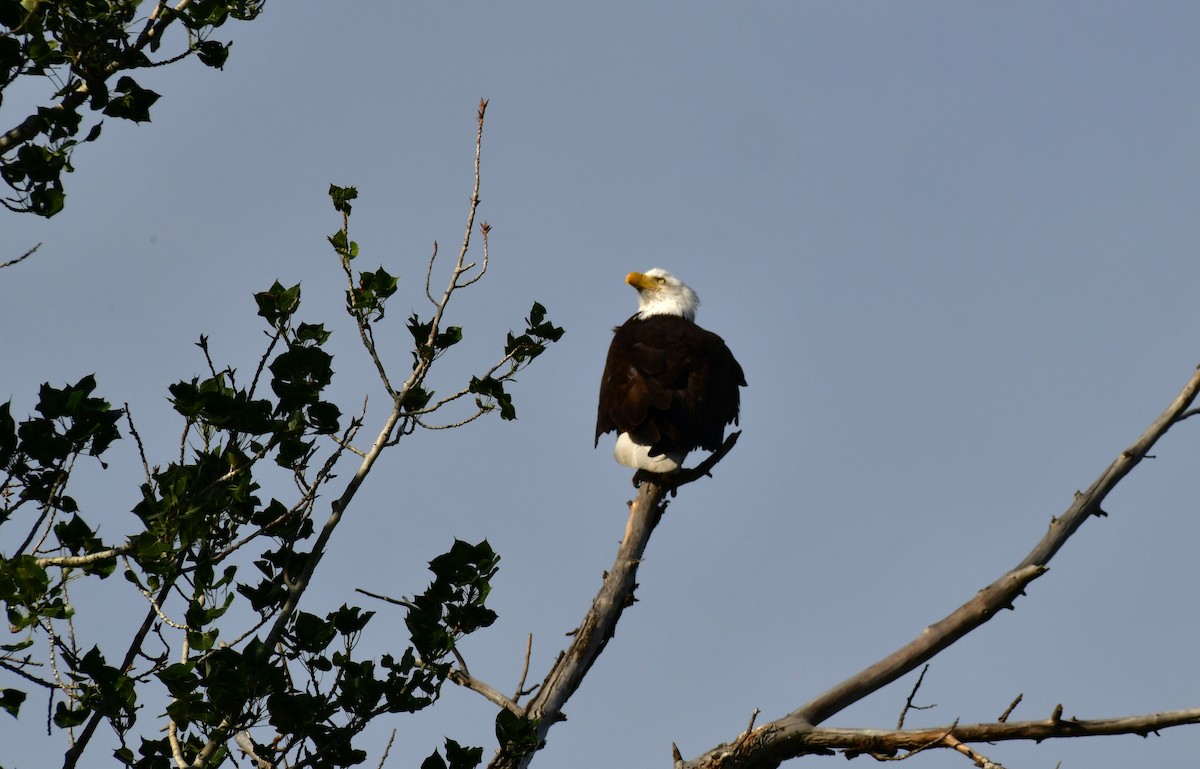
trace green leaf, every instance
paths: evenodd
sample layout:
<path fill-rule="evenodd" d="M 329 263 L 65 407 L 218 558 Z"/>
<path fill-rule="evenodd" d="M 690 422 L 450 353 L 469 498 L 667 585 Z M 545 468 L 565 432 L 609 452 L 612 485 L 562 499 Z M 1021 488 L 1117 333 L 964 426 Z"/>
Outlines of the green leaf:
<path fill-rule="evenodd" d="M 219 635 L 219 630 L 215 629 L 206 631 L 189 631 L 187 634 L 188 641 L 192 649 L 196 651 L 206 651 L 212 649 Z"/>
<path fill-rule="evenodd" d="M 20 706 L 26 698 L 25 692 L 16 689 L 4 688 L 0 690 L 0 708 L 6 711 L 15 718 L 18 716 Z"/>
<path fill-rule="evenodd" d="M 30 197 L 32 210 L 39 215 L 49 219 L 61 211 L 65 205 L 65 194 L 60 183 L 56 179 L 52 184 L 45 186 L 39 186 L 31 192 Z"/>
<path fill-rule="evenodd" d="M 475 401 L 481 409 L 489 410 L 498 406 L 502 420 L 516 420 L 516 412 L 512 402 L 511 396 L 504 391 L 503 383 L 491 376 L 481 379 L 473 376 L 468 386 L 468 391 L 483 396 Z M 488 403 L 489 400 L 495 403 Z"/>
<path fill-rule="evenodd" d="M 420 769 L 448 769 L 446 762 L 436 750 L 432 754 L 425 759 L 420 766 Z"/>
<path fill-rule="evenodd" d="M 34 644 L 34 640 L 30 636 L 24 639 L 11 644 L 4 644 L 0 645 L 0 651 L 9 652 L 18 652 L 30 647 Z"/>
<path fill-rule="evenodd" d="M 279 411 L 286 413 L 304 405 L 316 403 L 321 392 L 332 380 L 332 356 L 319 348 L 292 344 L 268 365 L 273 375 L 271 385 L 274 392 L 279 398 Z"/>
<path fill-rule="evenodd" d="M 496 614 L 484 605 L 491 590 L 490 580 L 496 574 L 499 557 L 485 540 L 475 545 L 456 539 L 450 551 L 433 559 L 428 566 L 436 577 L 427 590 L 413 599 L 406 620 L 413 644 L 426 662 L 435 665 L 454 648 L 457 638 L 493 624 Z"/>
<path fill-rule="evenodd" d="M 196 690 L 200 683 L 200 679 L 197 675 L 193 665 L 189 663 L 175 663 L 156 673 L 156 677 L 162 682 L 173 697 L 181 697 Z"/>
<path fill-rule="evenodd" d="M 228 57 L 231 43 L 223 43 L 211 40 L 205 40 L 196 45 L 197 56 L 204 65 L 218 69 L 222 69 Z"/>
<path fill-rule="evenodd" d="M 0 404 L 0 471 L 8 470 L 12 464 L 15 457 L 18 441 L 16 430 L 16 424 L 10 413 L 11 409 L 11 401 Z"/>
<path fill-rule="evenodd" d="M 292 633 L 298 650 L 310 652 L 322 652 L 336 636 L 336 631 L 333 623 L 327 620 L 306 612 L 298 612 L 292 628 Z"/>
<path fill-rule="evenodd" d="M 68 708 L 64 702 L 58 702 L 53 719 L 54 724 L 60 728 L 70 728 L 81 725 L 86 720 L 91 711 L 84 709 L 74 709 Z"/>
<path fill-rule="evenodd" d="M 312 427 L 317 434 L 332 434 L 338 432 L 341 413 L 339 408 L 334 404 L 323 401 L 319 401 L 308 406 L 306 410 L 308 424 Z"/>
<path fill-rule="evenodd" d="M 348 239 L 345 230 L 339 230 L 327 238 L 338 254 L 349 257 Z"/>
<path fill-rule="evenodd" d="M 0 602 L 7 604 L 7 616 L 12 633 L 37 622 L 39 616 L 46 614 L 50 589 L 49 575 L 44 567 L 38 565 L 35 557 L 28 555 L 22 555 L 7 559 L 0 559 Z"/>
<path fill-rule="evenodd" d="M 445 747 L 447 760 L 449 761 L 449 769 L 473 769 L 482 763 L 483 747 L 464 747 L 452 739 L 447 738 Z"/>
<path fill-rule="evenodd" d="M 546 310 L 540 303 L 535 302 L 526 321 L 527 327 L 523 335 L 515 336 L 509 332 L 504 354 L 511 355 L 514 361 L 519 364 L 532 360 L 544 352 L 548 344 L 558 341 L 565 332 L 561 327 L 557 327 L 545 320 Z"/>
<path fill-rule="evenodd" d="M 103 111 L 108 116 L 126 119 L 136 122 L 148 122 L 150 118 L 149 109 L 161 97 L 157 92 L 141 88 L 130 76 L 123 76 L 118 80 L 115 91 L 122 96 L 111 99 Z"/>
<path fill-rule="evenodd" d="M 537 729 L 538 723 L 537 719 L 526 719 L 505 708 L 501 708 L 497 716 L 495 724 L 495 732 L 500 745 L 501 752 L 510 758 L 519 758 L 535 752 L 538 748 Z"/>
<path fill-rule="evenodd" d="M 463 337 L 462 329 L 458 326 L 450 326 L 444 331 L 436 335 L 434 341 L 434 346 L 436 350 L 440 350 L 445 349 L 461 341 Z"/>
<path fill-rule="evenodd" d="M 347 302 L 349 309 L 357 315 L 369 315 L 373 321 L 384 318 L 384 302 L 396 292 L 399 280 L 381 267 L 373 272 L 360 272 L 358 285 L 347 290 Z M 349 249 L 351 258 L 357 254 L 357 244 L 352 242 Z"/>
<path fill-rule="evenodd" d="M 78 554 L 82 551 L 90 552 L 101 549 L 101 543 L 91 528 L 78 515 L 74 515 L 71 519 L 57 522 L 54 526 L 54 531 L 61 545 L 66 548 L 73 554 Z"/>
<path fill-rule="evenodd" d="M 286 289 L 276 280 L 268 291 L 256 293 L 254 297 L 258 306 L 258 315 L 266 319 L 273 327 L 280 328 L 285 326 L 299 306 L 301 290 L 300 283 Z"/>
<path fill-rule="evenodd" d="M 373 611 L 364 612 L 360 607 L 350 607 L 344 604 L 335 612 L 331 613 L 328 617 L 339 634 L 350 635 L 361 631 L 374 615 Z"/>
<path fill-rule="evenodd" d="M 300 323 L 296 331 L 296 341 L 301 342 L 312 342 L 319 346 L 324 344 L 329 338 L 332 332 L 326 330 L 323 324 L 318 324 Z"/>
<path fill-rule="evenodd" d="M 350 215 L 352 206 L 348 202 L 358 197 L 357 187 L 340 187 L 330 183 L 329 195 L 333 202 L 334 209 L 340 213 Z"/>
<path fill-rule="evenodd" d="M 401 404 L 404 410 L 408 412 L 417 411 L 424 408 L 432 398 L 434 393 L 414 384 L 409 390 L 408 390 L 403 399 Z"/>

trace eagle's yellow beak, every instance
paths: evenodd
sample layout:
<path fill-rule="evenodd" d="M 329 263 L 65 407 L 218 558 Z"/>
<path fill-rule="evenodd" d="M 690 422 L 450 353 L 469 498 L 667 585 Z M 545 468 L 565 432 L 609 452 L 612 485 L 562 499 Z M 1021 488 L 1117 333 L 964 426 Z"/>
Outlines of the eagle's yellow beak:
<path fill-rule="evenodd" d="M 626 278 L 626 283 L 640 290 L 649 289 L 658 285 L 654 279 L 639 272 L 630 272 Z"/>

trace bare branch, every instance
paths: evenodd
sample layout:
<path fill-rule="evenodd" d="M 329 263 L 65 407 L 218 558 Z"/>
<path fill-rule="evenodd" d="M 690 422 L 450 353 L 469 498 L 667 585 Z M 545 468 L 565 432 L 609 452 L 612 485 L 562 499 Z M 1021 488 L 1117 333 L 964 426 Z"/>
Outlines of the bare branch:
<path fill-rule="evenodd" d="M 147 484 L 153 484 L 153 479 L 152 474 L 147 459 L 143 442 L 141 437 L 136 428 L 132 418 L 131 409 L 127 401 L 124 404 L 124 412 L 131 434 L 135 440 L 139 456 L 141 460 Z"/>
<path fill-rule="evenodd" d="M 511 698 L 515 702 L 519 702 L 520 698 L 529 693 L 524 689 L 528 674 L 532 648 L 532 633 L 528 633 L 527 639 L 525 655 L 523 667 L 520 679 L 516 688 L 515 695 Z"/>
<path fill-rule="evenodd" d="M 926 706 L 917 706 L 912 703 L 923 682 L 924 677 L 928 670 L 930 665 L 926 664 L 918 677 L 907 698 L 903 709 L 898 719 L 897 728 L 902 730 L 907 713 L 911 710 L 916 710 L 931 709 L 934 705 Z"/>
<path fill-rule="evenodd" d="M 640 484 L 637 498 L 629 503 L 629 519 L 612 568 L 605 574 L 599 591 L 580 625 L 572 632 L 573 640 L 569 648 L 560 654 L 533 697 L 518 714 L 537 721 L 537 741 L 542 744 L 553 724 L 565 719 L 563 708 L 615 633 L 616 626 L 625 608 L 635 603 L 636 575 L 650 537 L 665 512 L 668 503 L 666 497 L 681 485 L 706 475 L 736 443 L 739 433 L 732 433 L 722 447 L 694 469 L 667 476 L 648 474 L 635 476 L 635 482 Z M 528 766 L 532 754 L 517 760 L 498 752 L 488 769 L 508 769 Z M 526 679 L 523 672 L 521 687 Z"/>
<path fill-rule="evenodd" d="M 997 720 L 1004 724 L 1023 698 L 1023 693 L 1019 693 Z"/>
<path fill-rule="evenodd" d="M 489 685 L 475 678 L 462 669 L 452 669 L 448 677 L 454 683 L 476 692 L 495 704 L 519 715 L 522 711 L 521 707 L 505 695 Z"/>
<path fill-rule="evenodd" d="M 35 561 L 40 566 L 74 567 L 91 565 L 101 561 L 114 558 L 132 551 L 132 547 L 127 544 L 104 550 L 77 556 L 56 556 L 39 558 Z"/>
<path fill-rule="evenodd" d="M 393 729 L 390 735 L 389 739 L 378 764 L 376 769 L 382 769 L 387 759 L 396 736 L 396 729 Z"/>
<path fill-rule="evenodd" d="M 719 448 L 694 468 L 682 469 L 675 473 L 664 476 L 659 476 L 661 482 L 669 488 L 673 496 L 679 487 L 705 477 L 711 477 L 711 471 L 732 449 L 741 435 L 741 431 L 735 431 L 730 434 Z M 655 475 L 644 471 L 639 470 L 635 475 L 634 480 L 635 486 L 644 479 Z"/>
<path fill-rule="evenodd" d="M 630 517 L 613 566 L 606 574 L 599 592 L 574 635 L 573 642 L 565 653 L 560 654 L 535 695 L 520 712 L 524 717 L 538 720 L 537 731 L 538 743 L 544 742 L 550 728 L 563 718 L 563 707 L 576 690 L 615 632 L 616 625 L 624 609 L 633 603 L 637 571 L 650 537 L 665 511 L 665 487 L 649 481 L 642 484 L 636 499 L 629 504 Z M 531 756 L 516 761 L 500 753 L 491 763 L 491 768 L 526 766 Z"/>
<path fill-rule="evenodd" d="M 456 422 L 443 424 L 429 424 L 418 418 L 414 418 L 414 423 L 423 428 L 431 431 L 452 429 L 464 426 L 474 421 L 490 411 L 492 409 L 477 409 L 476 412 L 469 416 Z"/>
<path fill-rule="evenodd" d="M 385 595 L 379 594 L 360 588 L 356 588 L 355 591 L 373 598 L 408 608 L 415 608 L 413 603 L 405 598 L 397 599 Z"/>
<path fill-rule="evenodd" d="M 869 694 L 890 683 L 920 665 L 996 615 L 1001 609 L 1009 608 L 1030 582 L 1043 574 L 1048 569 L 1039 565 L 1031 565 L 1009 572 L 982 590 L 948 616 L 928 627 L 915 639 L 887 657 L 846 680 L 789 715 L 786 719 L 815 725 Z"/>
<path fill-rule="evenodd" d="M 1052 519 L 1048 533 L 1020 563 L 946 618 L 925 629 L 921 635 L 882 660 L 856 674 L 786 716 L 756 730 L 759 737 L 733 760 L 724 744 L 683 765 L 686 769 L 719 766 L 729 769 L 776 767 L 784 760 L 830 747 L 809 740 L 819 724 L 851 704 L 906 674 L 993 617 L 1001 608 L 1009 608 L 1028 583 L 1045 572 L 1047 563 L 1089 516 L 1104 514 L 1100 506 L 1110 491 L 1142 460 L 1165 433 L 1187 415 L 1200 390 L 1199 368 L 1169 406 L 1131 446 L 1122 452 L 1085 492 L 1077 493 L 1073 503 L 1062 517 Z M 1048 736 L 1076 736 L 1073 730 L 1070 735 L 1022 732 L 1000 732 L 1019 736 L 1001 737 L 991 735 L 978 738 L 955 727 L 953 736 L 962 741 L 1009 739 L 1042 739 Z M 1103 731 L 1104 726 L 1094 733 L 1143 733 L 1157 727 L 1140 730 L 1136 725 L 1119 731 Z M 1193 711 L 1178 711 L 1184 720 L 1165 724 L 1195 723 Z M 1079 723 L 1050 720 L 1050 730 L 1066 728 L 1060 724 Z M 1158 724 L 1164 714 L 1146 717 Z M 931 733 L 922 732 L 922 738 L 927 744 Z M 897 750 L 918 744 L 896 745 Z M 1003 729 L 1019 725 L 1000 723 Z M 860 752 L 877 752 L 864 747 Z"/>
<path fill-rule="evenodd" d="M 4 669 L 33 683 L 51 690 L 58 688 L 55 684 L 32 675 L 23 669 L 22 665 L 41 665 L 41 663 L 35 663 L 31 661 L 21 660 L 21 667 L 0 657 L 0 669 Z"/>
<path fill-rule="evenodd" d="M 427 265 L 425 284 L 425 293 L 428 301 L 436 307 L 438 306 L 438 302 L 433 297 L 431 291 L 431 281 L 433 269 L 439 250 L 438 242 L 435 240 L 433 243 L 433 247 L 431 255 Z"/>
<path fill-rule="evenodd" d="M 1200 391 L 1200 370 L 1198 370 L 1169 406 L 1131 446 L 1121 453 L 1085 492 L 1077 493 L 1074 502 L 1060 518 L 1052 519 L 1049 531 L 1038 544 L 1016 568 L 1032 564 L 1046 564 L 1087 518 L 1093 515 L 1104 515 L 1100 505 L 1108 494 L 1148 453 L 1153 446 L 1171 427 L 1182 419 Z"/>
<path fill-rule="evenodd" d="M 483 259 L 478 273 L 474 276 L 463 282 L 458 285 L 459 288 L 464 288 L 471 285 L 479 280 L 486 274 L 489 258 L 489 244 L 488 237 L 491 227 L 486 221 L 480 224 L 480 231 L 483 241 Z"/>
<path fill-rule="evenodd" d="M 1128 734 L 1146 737 L 1163 729 L 1200 723 L 1200 708 L 1092 720 L 1051 718 L 1039 721 L 983 723 L 907 730 L 883 730 L 817 727 L 807 733 L 805 740 L 811 748 L 842 751 L 850 755 L 873 752 L 888 754 L 916 748 L 934 741 L 941 741 L 945 747 L 954 747 L 955 743 L 976 743 L 1010 741 L 1038 741 L 1055 738 L 1107 736 Z M 727 767 L 748 765 L 730 763 Z"/>
<path fill-rule="evenodd" d="M 944 745 L 957 751 L 968 757 L 975 765 L 981 769 L 1005 769 L 1002 765 L 994 762 L 976 751 L 952 735 L 947 735 L 943 740 Z"/>
<path fill-rule="evenodd" d="M 38 243 L 29 249 L 24 253 L 22 255 L 8 261 L 0 263 L 0 269 L 12 266 L 17 264 L 29 257 L 39 249 L 42 244 Z"/>
<path fill-rule="evenodd" d="M 258 769 L 272 769 L 273 765 L 270 761 L 257 755 L 255 746 L 249 733 L 245 731 L 240 731 L 235 736 L 235 742 L 245 755 L 250 758 L 254 765 Z"/>

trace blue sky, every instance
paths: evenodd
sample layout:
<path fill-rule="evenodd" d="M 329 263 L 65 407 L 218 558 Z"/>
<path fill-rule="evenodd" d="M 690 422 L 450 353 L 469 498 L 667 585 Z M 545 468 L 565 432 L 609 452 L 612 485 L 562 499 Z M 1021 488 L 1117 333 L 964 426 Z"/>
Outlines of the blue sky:
<path fill-rule="evenodd" d="M 531 678 L 539 679 L 590 601 L 623 533 L 629 473 L 592 445 L 596 390 L 611 329 L 637 308 L 624 274 L 660 265 L 686 280 L 702 298 L 698 322 L 723 336 L 746 370 L 741 442 L 712 479 L 683 490 L 650 544 L 638 598 L 537 763 L 582 768 L 667 765 L 673 741 L 688 758 L 737 735 L 755 708 L 775 719 L 908 640 L 1023 558 L 1056 516 L 1163 410 L 1200 361 L 1200 144 L 1200 8 L 1191 3 L 670 3 L 582 8 L 556 3 L 270 4 L 260 20 L 222 31 L 235 42 L 224 73 L 190 63 L 148 71 L 143 84 L 163 94 L 148 126 L 107 121 L 102 140 L 77 152 L 66 210 L 49 222 L 5 216 L 6 259 L 41 241 L 37 255 L 0 275 L 0 396 L 27 412 L 41 381 L 73 381 L 93 371 L 109 400 L 129 403 L 150 451 L 167 462 L 180 430 L 165 397 L 168 383 L 204 373 L 195 340 L 205 333 L 217 360 L 251 371 L 263 344 L 251 295 L 275 281 L 304 283 L 304 318 L 334 328 L 335 390 L 345 411 L 384 396 L 342 310 L 340 271 L 324 238 L 340 224 L 325 196 L 329 182 L 360 187 L 351 226 L 366 268 L 381 264 L 404 280 L 381 337 L 403 366 L 404 316 L 422 301 L 424 263 L 436 238 L 448 254 L 460 240 L 470 186 L 475 103 L 489 97 L 480 216 L 493 225 L 489 276 L 452 311 L 468 338 L 433 381 L 447 390 L 486 363 L 537 298 L 568 333 L 514 388 L 520 421 L 417 436 L 384 458 L 342 527 L 306 609 L 336 608 L 357 588 L 408 596 L 427 585 L 425 563 L 457 538 L 490 540 L 503 559 L 492 602 L 502 620 L 464 646 L 473 673 L 505 691 L 516 686 L 527 632 L 535 634 Z M 1197 706 L 1195 656 L 1200 425 L 1184 424 L 1109 498 L 1107 519 L 1088 522 L 1018 605 L 934 661 L 918 700 L 938 704 L 909 723 L 992 720 L 1022 691 L 1016 718 L 1112 716 Z M 985 747 L 986 755 L 1009 766 L 1107 767 L 1181 765 L 1196 753 L 1200 732 L 1180 728 L 1155 737 Z M 446 737 L 491 748 L 493 707 L 471 692 L 451 691 L 433 712 L 402 720 L 388 766 L 415 766 Z M 130 444 L 107 471 L 80 478 L 108 535 L 130 527 L 139 467 Z M 912 676 L 839 715 L 831 725 L 894 725 Z M 381 605 L 370 644 L 403 640 L 403 617 Z M 81 622 L 99 622 L 116 610 L 103 595 L 80 607 Z M 963 766 L 951 753 L 915 758 L 925 767 Z M 4 128 L 15 121 L 15 100 L 5 101 Z M 387 739 L 366 746 L 375 762 Z M 18 727 L 0 720 L 3 743 Z"/>

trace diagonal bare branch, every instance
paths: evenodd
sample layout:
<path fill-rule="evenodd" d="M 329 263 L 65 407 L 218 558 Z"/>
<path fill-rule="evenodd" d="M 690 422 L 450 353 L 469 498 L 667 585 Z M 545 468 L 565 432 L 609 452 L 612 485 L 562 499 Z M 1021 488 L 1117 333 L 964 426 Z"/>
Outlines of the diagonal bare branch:
<path fill-rule="evenodd" d="M 582 622 L 574 634 L 574 639 L 567 651 L 561 653 L 536 693 L 523 709 L 525 717 L 539 719 L 537 730 L 539 743 L 543 741 L 553 724 L 563 719 L 563 707 L 576 690 L 613 635 L 623 610 L 633 603 L 633 594 L 637 586 L 636 575 L 650 537 L 665 511 L 665 487 L 652 482 L 641 484 L 637 498 L 630 505 L 630 514 L 625 534 L 612 567 L 605 576 L 601 588 Z M 508 757 L 501 755 L 490 764 L 495 769 L 515 766 Z"/>
<path fill-rule="evenodd" d="M 946 618 L 926 628 L 920 636 L 878 662 L 848 678 L 786 716 L 756 729 L 756 740 L 739 740 L 742 749 L 735 755 L 730 753 L 727 745 L 721 745 L 692 760 L 678 764 L 683 769 L 746 769 L 775 768 L 784 760 L 829 749 L 810 740 L 819 730 L 815 727 L 842 710 L 911 671 L 993 617 L 1001 608 L 1009 608 L 1028 583 L 1045 572 L 1049 561 L 1089 516 L 1104 515 L 1101 505 L 1108 494 L 1141 461 L 1170 427 L 1186 418 L 1200 390 L 1199 368 L 1171 403 L 1129 448 L 1122 452 L 1085 492 L 1079 492 L 1065 514 L 1052 520 L 1048 532 L 1015 568 L 1002 576 Z M 1143 727 L 1137 718 L 1147 718 L 1163 725 L 1179 725 L 1170 718 L 1184 718 L 1177 723 L 1200 723 L 1200 711 L 1178 711 L 1186 715 L 1135 717 L 1120 731 L 1103 731 L 1103 727 L 1093 726 L 1087 734 L 1144 733 L 1160 727 Z M 1077 736 L 1064 734 L 1020 734 L 1012 737 L 982 736 L 958 726 L 952 731 L 958 740 L 1041 739 L 1047 736 Z M 1003 729 L 1019 726 L 1015 724 L 999 724 L 995 734 L 1011 734 Z M 933 733 L 921 732 L 926 745 Z M 1056 724 L 1079 723 L 1054 720 Z M 915 748 L 917 743 L 898 747 Z"/>
<path fill-rule="evenodd" d="M 994 722 L 900 730 L 817 727 L 807 732 L 804 738 L 811 752 L 838 751 L 851 756 L 867 753 L 889 755 L 926 746 L 951 747 L 961 743 L 974 743 L 1120 735 L 1125 734 L 1147 736 L 1163 729 L 1200 723 L 1200 708 L 1188 709 L 1101 719 L 1065 719 L 1054 715 L 1044 720 L 1016 722 Z"/>

